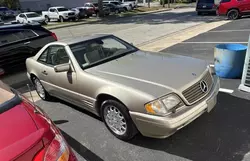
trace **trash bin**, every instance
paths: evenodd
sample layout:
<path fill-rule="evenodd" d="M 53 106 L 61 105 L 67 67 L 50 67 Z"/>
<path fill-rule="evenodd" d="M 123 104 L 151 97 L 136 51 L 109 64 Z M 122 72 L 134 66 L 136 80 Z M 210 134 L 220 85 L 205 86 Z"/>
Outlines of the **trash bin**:
<path fill-rule="evenodd" d="M 214 58 L 215 72 L 217 76 L 224 78 L 240 78 L 242 74 L 245 58 L 247 48 L 248 47 L 240 44 L 220 44 L 215 47 L 214 56 Z"/>

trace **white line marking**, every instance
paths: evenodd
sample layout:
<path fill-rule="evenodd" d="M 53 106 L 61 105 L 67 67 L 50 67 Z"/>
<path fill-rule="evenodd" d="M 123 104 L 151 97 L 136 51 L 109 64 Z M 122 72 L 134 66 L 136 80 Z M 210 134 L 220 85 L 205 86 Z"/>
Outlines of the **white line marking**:
<path fill-rule="evenodd" d="M 181 44 L 229 44 L 234 43 L 239 44 L 239 43 L 243 44 L 247 44 L 249 42 L 181 42 Z"/>
<path fill-rule="evenodd" d="M 234 90 L 222 88 L 219 89 L 220 92 L 232 94 L 234 91 Z"/>
<path fill-rule="evenodd" d="M 221 30 L 209 31 L 210 32 L 241 32 L 250 31 L 250 29 L 243 29 L 241 30 Z"/>

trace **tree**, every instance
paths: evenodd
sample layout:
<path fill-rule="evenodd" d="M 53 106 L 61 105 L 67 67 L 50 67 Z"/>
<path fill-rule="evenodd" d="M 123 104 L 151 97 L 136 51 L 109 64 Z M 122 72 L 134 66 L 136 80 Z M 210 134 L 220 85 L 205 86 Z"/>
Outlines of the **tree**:
<path fill-rule="evenodd" d="M 150 8 L 150 0 L 148 0 L 148 8 Z"/>

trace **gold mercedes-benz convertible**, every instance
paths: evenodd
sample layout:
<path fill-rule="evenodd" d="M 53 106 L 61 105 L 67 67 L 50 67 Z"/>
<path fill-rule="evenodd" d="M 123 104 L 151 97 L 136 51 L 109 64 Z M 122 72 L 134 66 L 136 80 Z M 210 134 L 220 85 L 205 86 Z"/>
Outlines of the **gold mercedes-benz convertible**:
<path fill-rule="evenodd" d="M 112 35 L 93 35 L 89 36 L 54 42 L 50 43 L 44 47 L 33 57 L 26 59 L 27 73 L 28 77 L 34 84 L 38 94 L 43 100 L 47 100 L 54 96 L 73 104 L 88 110 L 101 117 L 109 130 L 118 138 L 124 140 L 129 140 L 139 132 L 145 136 L 157 138 L 166 138 L 185 126 L 200 116 L 205 112 L 210 112 L 216 104 L 220 84 L 217 76 L 213 74 L 212 68 L 203 60 L 163 53 L 155 53 L 142 51 L 130 44 Z"/>

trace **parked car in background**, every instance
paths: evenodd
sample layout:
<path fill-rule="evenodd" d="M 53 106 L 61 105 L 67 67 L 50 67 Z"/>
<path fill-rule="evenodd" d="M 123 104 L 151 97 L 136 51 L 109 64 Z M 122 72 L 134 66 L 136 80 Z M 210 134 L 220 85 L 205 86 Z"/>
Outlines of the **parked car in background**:
<path fill-rule="evenodd" d="M 218 3 L 215 3 L 216 0 L 198 0 L 196 5 L 196 9 L 197 15 L 202 15 L 204 13 L 212 13 L 216 14 L 217 6 L 218 8 Z"/>
<path fill-rule="evenodd" d="M 166 138 L 185 126 L 200 116 L 205 112 L 210 112 L 214 107 L 216 103 L 220 85 L 218 77 L 213 73 L 213 69 L 203 60 L 186 57 L 170 54 L 162 54 L 142 51 L 128 43 L 112 35 L 93 35 L 91 36 L 70 39 L 63 41 L 50 43 L 40 50 L 36 56 L 26 60 L 27 74 L 29 79 L 33 81 L 39 96 L 43 99 L 47 100 L 54 96 L 88 110 L 101 117 L 109 130 L 113 134 L 118 138 L 124 140 L 128 140 L 134 137 L 138 131 L 145 136 L 159 138 Z M 159 64 L 157 65 L 148 65 L 150 64 Z"/>
<path fill-rule="evenodd" d="M 74 11 L 77 18 L 77 19 L 88 18 L 89 18 L 89 15 L 86 13 L 89 12 L 85 9 L 81 8 L 73 8 L 70 10 Z"/>
<path fill-rule="evenodd" d="M 16 18 L 16 21 L 19 23 L 25 23 L 23 24 L 28 23 L 32 23 L 37 22 L 41 24 L 46 24 L 45 18 L 42 16 L 34 12 L 27 12 L 19 14 Z"/>
<path fill-rule="evenodd" d="M 127 9 L 131 10 L 130 7 L 131 6 L 126 5 L 122 5 L 122 3 L 117 1 L 103 1 L 103 3 L 109 4 L 113 4 L 117 6 L 119 9 L 119 13 L 122 12 L 127 11 Z"/>
<path fill-rule="evenodd" d="M 13 67 L 19 67 L 24 65 L 25 63 L 26 58 L 33 56 L 46 44 L 57 40 L 57 38 L 55 34 L 48 30 L 44 28 L 40 25 L 40 24 L 37 23 L 33 24 L 16 24 L 4 25 L 0 26 L 0 68 L 3 68 L 6 72 L 12 70 Z"/>
<path fill-rule="evenodd" d="M 119 1 L 103 1 L 103 3 L 111 3 L 121 8 L 123 8 L 124 11 L 128 11 L 132 10 L 132 6 L 130 4 L 126 4 Z"/>
<path fill-rule="evenodd" d="M 96 14 L 95 7 L 93 4 L 94 3 L 85 3 L 83 7 L 82 8 L 86 9 L 89 13 L 91 17 L 93 14 Z"/>
<path fill-rule="evenodd" d="M 106 16 L 110 14 L 111 12 L 109 7 L 105 6 L 103 6 L 103 11 Z M 98 3 L 93 3 L 93 4 L 95 7 L 95 12 L 98 17 L 99 13 Z"/>
<path fill-rule="evenodd" d="M 51 20 L 53 19 L 54 20 L 61 21 L 59 22 L 64 22 L 66 20 L 76 20 L 76 16 L 74 11 L 71 11 L 63 6 L 59 6 L 57 7 L 51 7 L 47 10 L 49 11 L 43 11 L 42 14 L 44 18 L 45 18 L 47 23 Z"/>
<path fill-rule="evenodd" d="M 77 161 L 77 159 L 58 128 L 55 125 L 45 112 L 42 109 L 35 105 L 26 98 L 6 85 L 0 81 L 0 118 L 1 122 L 0 131 L 1 129 L 0 138 L 0 160 L 3 161 L 17 160 L 28 161 Z M 4 74 L 0 70 L 0 74 Z"/>
<path fill-rule="evenodd" d="M 108 7 L 109 8 L 111 13 L 113 13 L 117 14 L 122 12 L 123 10 L 124 12 L 124 9 L 119 7 L 116 5 L 111 3 L 107 3 L 103 2 L 103 6 L 106 7 Z"/>
<path fill-rule="evenodd" d="M 4 7 L 0 7 L 0 16 L 6 18 L 11 18 L 17 16 L 18 12 L 13 10 L 8 9 L 10 8 Z"/>
<path fill-rule="evenodd" d="M 228 19 L 233 20 L 240 18 L 241 16 L 250 14 L 250 1 L 248 0 L 221 0 L 220 4 L 218 8 L 217 13 L 219 15 L 223 15 L 228 17 Z"/>
<path fill-rule="evenodd" d="M 132 9 L 136 7 L 137 7 L 138 1 L 136 0 L 121 0 L 122 3 L 130 5 L 132 8 Z"/>

